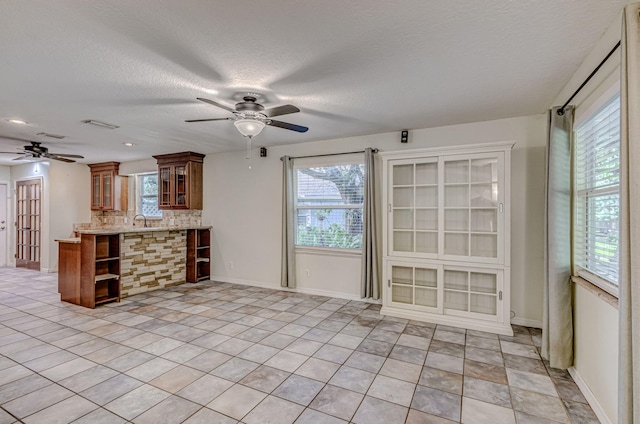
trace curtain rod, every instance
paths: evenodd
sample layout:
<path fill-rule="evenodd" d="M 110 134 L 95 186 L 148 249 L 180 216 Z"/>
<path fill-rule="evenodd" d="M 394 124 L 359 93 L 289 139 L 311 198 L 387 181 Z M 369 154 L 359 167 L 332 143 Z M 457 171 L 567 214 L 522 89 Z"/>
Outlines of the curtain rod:
<path fill-rule="evenodd" d="M 327 154 L 311 155 L 301 156 L 291 157 L 291 159 L 311 158 L 312 157 L 322 157 L 339 155 L 356 154 L 361 153 L 365 153 L 364 149 L 361 151 L 346 152 L 338 153 L 331 153 Z M 379 149 L 375 148 L 371 150 L 375 153 L 379 152 Z M 281 160 L 284 158 L 282 157 L 279 159 Z"/>
<path fill-rule="evenodd" d="M 564 104 L 561 108 L 557 110 L 557 114 L 561 116 L 563 115 L 566 107 L 599 70 L 605 63 L 621 45 L 621 41 L 618 41 L 617 43 L 607 55 L 600 63 L 591 73 L 579 87 L 572 95 Z"/>

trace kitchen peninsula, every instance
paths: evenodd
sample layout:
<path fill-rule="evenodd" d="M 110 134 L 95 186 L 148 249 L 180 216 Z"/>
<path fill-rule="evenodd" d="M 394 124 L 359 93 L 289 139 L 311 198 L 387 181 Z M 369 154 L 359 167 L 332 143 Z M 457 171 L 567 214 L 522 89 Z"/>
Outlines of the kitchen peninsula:
<path fill-rule="evenodd" d="M 79 237 L 58 240 L 60 255 L 59 290 L 62 300 L 92 308 L 100 304 L 112 301 L 118 301 L 123 297 L 184 283 L 202 280 L 209 278 L 210 227 L 160 227 L 146 228 L 142 227 L 86 229 L 77 231 Z"/>

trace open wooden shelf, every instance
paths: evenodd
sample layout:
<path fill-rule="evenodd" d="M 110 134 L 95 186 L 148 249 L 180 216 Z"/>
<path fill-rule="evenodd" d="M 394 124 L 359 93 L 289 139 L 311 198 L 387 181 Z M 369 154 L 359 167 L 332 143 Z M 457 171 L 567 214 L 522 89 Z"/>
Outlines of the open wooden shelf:
<path fill-rule="evenodd" d="M 187 232 L 187 250 L 186 273 L 186 282 L 195 282 L 210 279 L 210 241 L 211 233 L 210 229 L 189 229 Z"/>

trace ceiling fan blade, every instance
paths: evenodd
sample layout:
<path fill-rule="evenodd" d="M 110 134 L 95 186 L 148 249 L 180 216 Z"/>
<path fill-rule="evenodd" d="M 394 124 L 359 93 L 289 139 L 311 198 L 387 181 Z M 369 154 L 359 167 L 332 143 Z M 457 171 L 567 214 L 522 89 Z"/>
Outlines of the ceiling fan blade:
<path fill-rule="evenodd" d="M 73 154 L 67 154 L 51 153 L 47 153 L 50 155 L 61 157 L 72 158 L 84 159 L 84 156 Z"/>
<path fill-rule="evenodd" d="M 76 161 L 74 160 L 65 158 L 57 155 L 52 154 L 48 154 L 50 155 L 44 156 L 47 158 L 69 163 L 73 163 Z"/>
<path fill-rule="evenodd" d="M 275 120 L 268 120 L 267 125 L 273 126 L 298 132 L 302 133 L 307 132 L 309 128 L 302 126 Z"/>
<path fill-rule="evenodd" d="M 21 156 L 17 157 L 11 160 L 16 161 L 25 160 L 29 159 L 34 160 L 36 159 L 34 156 L 30 155 L 21 154 L 24 156 Z"/>
<path fill-rule="evenodd" d="M 229 106 L 222 104 L 216 102 L 205 98 L 197 98 L 197 100 L 213 105 L 226 110 L 230 112 L 235 112 L 237 111 Z"/>
<path fill-rule="evenodd" d="M 0 154 L 18 154 L 22 155 L 25 153 L 23 152 L 0 152 Z"/>
<path fill-rule="evenodd" d="M 262 112 L 268 117 L 273 117 L 283 115 L 300 112 L 300 109 L 295 106 L 291 105 L 283 105 L 281 106 L 275 107 L 267 109 Z"/>
<path fill-rule="evenodd" d="M 230 120 L 233 118 L 213 118 L 211 119 L 198 119 L 190 120 L 186 120 L 184 121 L 188 123 L 197 122 L 216 121 L 226 120 Z"/>

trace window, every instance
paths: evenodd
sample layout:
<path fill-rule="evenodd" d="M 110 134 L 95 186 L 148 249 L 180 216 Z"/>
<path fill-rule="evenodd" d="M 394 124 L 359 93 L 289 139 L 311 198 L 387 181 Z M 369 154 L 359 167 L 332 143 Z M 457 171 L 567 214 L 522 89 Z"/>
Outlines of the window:
<path fill-rule="evenodd" d="M 162 217 L 162 213 L 158 208 L 158 174 L 156 173 L 137 174 L 137 213 L 143 214 L 147 217 Z"/>
<path fill-rule="evenodd" d="M 577 274 L 617 296 L 619 241 L 619 181 L 620 159 L 620 97 L 619 92 L 576 127 L 575 134 L 576 143 L 575 152 L 575 210 L 574 259 Z"/>
<path fill-rule="evenodd" d="M 296 245 L 302 246 L 355 249 L 361 248 L 362 238 L 363 203 L 364 193 L 364 163 L 350 163 L 337 165 L 313 167 L 300 167 L 296 169 L 296 214 L 297 218 Z"/>

